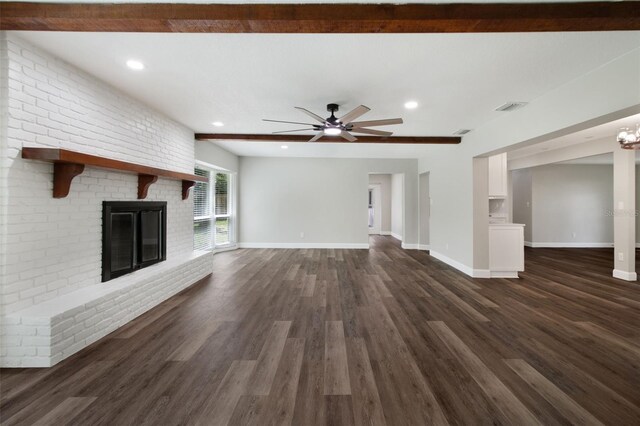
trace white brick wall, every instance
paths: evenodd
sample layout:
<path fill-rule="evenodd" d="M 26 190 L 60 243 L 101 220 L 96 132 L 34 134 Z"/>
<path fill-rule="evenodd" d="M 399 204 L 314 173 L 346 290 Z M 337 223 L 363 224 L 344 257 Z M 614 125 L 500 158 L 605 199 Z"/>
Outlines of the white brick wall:
<path fill-rule="evenodd" d="M 73 180 L 69 196 L 60 200 L 52 198 L 52 164 L 20 159 L 22 146 L 58 147 L 156 167 L 192 173 L 194 165 L 194 143 L 192 131 L 78 69 L 25 42 L 14 34 L 0 32 L 0 86 L 2 90 L 0 150 L 0 312 L 3 317 L 1 359 L 15 359 L 19 351 L 25 358 L 23 365 L 43 363 L 28 357 L 49 357 L 48 350 L 41 344 L 52 336 L 38 334 L 52 328 L 47 324 L 11 324 L 11 315 L 90 286 L 101 284 L 101 220 L 103 200 L 135 200 L 137 196 L 137 179 L 134 175 L 87 167 L 84 173 Z M 181 182 L 162 178 L 150 187 L 147 200 L 167 200 L 167 261 L 192 254 L 192 199 L 181 201 Z M 85 343 L 93 337 L 88 331 L 78 327 Z M 64 349 L 69 353 L 83 346 L 74 341 L 73 349 Z M 160 300 L 150 299 L 147 309 Z M 20 348 L 11 345 L 19 338 Z M 90 317 L 84 320 L 85 325 L 93 321 Z M 118 317 L 116 324 L 123 324 Z"/>
<path fill-rule="evenodd" d="M 74 179 L 69 196 L 63 199 L 52 199 L 52 164 L 20 159 L 20 151 L 23 146 L 59 147 L 151 166 L 193 173 L 194 162 L 193 132 L 163 116 L 93 77 L 30 45 L 13 35 L 5 33 L 3 42 L 7 55 L 8 109 L 6 153 L 1 162 L 8 179 L 3 189 L 8 207 L 5 218 L 6 240 L 2 275 L 1 306 L 5 313 L 11 313 L 76 289 L 101 282 L 101 201 L 106 200 L 134 200 L 137 195 L 137 180 L 135 175 L 107 171 L 88 167 L 82 175 Z M 192 200 L 180 200 L 181 182 L 162 179 L 151 186 L 147 200 L 168 200 L 168 258 L 192 250 Z"/>
<path fill-rule="evenodd" d="M 64 301 L 55 300 L 40 304 L 2 318 L 2 328 L 3 332 L 2 367 L 49 367 L 70 356 L 125 324 L 165 300 L 211 273 L 213 252 L 201 252 L 197 254 L 157 264 L 105 284 L 100 287 L 87 288 L 68 294 Z"/>

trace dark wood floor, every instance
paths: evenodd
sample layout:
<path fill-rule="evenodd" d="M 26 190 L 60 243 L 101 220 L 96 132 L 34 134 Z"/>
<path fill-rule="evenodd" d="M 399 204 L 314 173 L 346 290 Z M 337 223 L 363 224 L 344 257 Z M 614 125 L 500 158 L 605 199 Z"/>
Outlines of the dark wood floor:
<path fill-rule="evenodd" d="M 50 369 L 2 370 L 2 424 L 140 425 L 217 424 L 298 425 L 328 424 L 415 425 L 440 424 L 581 424 L 639 425 L 640 417 L 640 286 L 611 278 L 611 250 L 536 249 L 527 251 L 527 269 L 520 280 L 473 280 L 428 256 L 425 252 L 402 250 L 392 237 L 372 237 L 372 250 L 240 250 L 216 255 L 214 276 L 178 295 L 71 358 Z"/>

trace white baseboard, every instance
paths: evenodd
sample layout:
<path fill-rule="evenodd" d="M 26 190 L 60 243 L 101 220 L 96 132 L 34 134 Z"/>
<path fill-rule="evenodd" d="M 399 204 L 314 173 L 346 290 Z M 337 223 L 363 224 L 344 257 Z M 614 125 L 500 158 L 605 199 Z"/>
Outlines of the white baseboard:
<path fill-rule="evenodd" d="M 419 249 L 419 245 L 418 244 L 414 244 L 402 243 L 401 246 L 404 249 Z"/>
<path fill-rule="evenodd" d="M 470 276 L 473 276 L 473 269 L 461 263 L 442 254 L 438 252 L 430 251 L 430 255 L 435 258 Z"/>
<path fill-rule="evenodd" d="M 391 231 L 382 231 L 381 230 L 380 235 L 388 236 L 392 235 Z"/>
<path fill-rule="evenodd" d="M 490 271 L 490 277 L 493 278 L 519 278 L 518 272 L 516 271 Z"/>
<path fill-rule="evenodd" d="M 220 247 L 213 250 L 212 251 L 214 254 L 222 252 L 230 251 L 235 250 L 239 248 L 238 245 L 235 244 L 230 246 L 224 247 Z"/>
<path fill-rule="evenodd" d="M 601 243 L 579 242 L 531 242 L 525 241 L 524 244 L 526 247 L 537 248 L 610 248 L 614 247 L 614 243 Z"/>
<path fill-rule="evenodd" d="M 390 232 L 389 236 L 390 235 L 396 239 L 400 241 L 402 241 L 402 236 L 398 234 L 391 232 Z"/>
<path fill-rule="evenodd" d="M 640 243 L 636 243 L 636 248 L 640 248 Z"/>
<path fill-rule="evenodd" d="M 426 244 L 419 244 L 418 247 L 419 250 L 426 250 L 426 251 L 430 250 L 430 245 Z"/>
<path fill-rule="evenodd" d="M 266 248 L 289 249 L 369 249 L 369 243 L 262 243 L 242 242 L 237 245 L 241 248 Z"/>
<path fill-rule="evenodd" d="M 492 276 L 490 270 L 478 269 L 474 269 L 442 254 L 431 250 L 430 255 L 441 261 L 473 278 L 491 278 Z"/>
<path fill-rule="evenodd" d="M 614 269 L 613 272 L 613 277 L 616 278 L 628 281 L 637 281 L 637 273 L 635 272 L 630 272 Z"/>
<path fill-rule="evenodd" d="M 490 270 L 478 269 L 473 269 L 473 272 L 471 276 L 474 278 L 492 278 L 493 276 L 491 271 Z"/>

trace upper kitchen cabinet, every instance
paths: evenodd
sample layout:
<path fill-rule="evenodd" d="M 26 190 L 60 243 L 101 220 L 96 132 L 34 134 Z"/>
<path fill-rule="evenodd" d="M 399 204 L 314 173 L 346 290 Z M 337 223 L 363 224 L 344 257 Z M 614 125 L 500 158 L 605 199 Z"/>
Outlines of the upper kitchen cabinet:
<path fill-rule="evenodd" d="M 506 198 L 508 190 L 507 179 L 507 153 L 496 155 L 488 158 L 488 167 L 489 177 L 488 182 L 489 198 Z"/>

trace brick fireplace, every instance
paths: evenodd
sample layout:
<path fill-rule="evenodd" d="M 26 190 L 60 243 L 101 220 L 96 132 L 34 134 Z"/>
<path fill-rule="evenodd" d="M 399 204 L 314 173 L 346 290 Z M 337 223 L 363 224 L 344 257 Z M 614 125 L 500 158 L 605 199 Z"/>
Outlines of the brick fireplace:
<path fill-rule="evenodd" d="M 137 201 L 137 175 L 89 167 L 74 179 L 67 197 L 58 199 L 52 197 L 53 164 L 19 158 L 22 147 L 44 147 L 61 148 L 184 173 L 194 173 L 194 147 L 193 132 L 99 80 L 24 41 L 14 34 L 0 33 L 0 85 L 3 111 L 0 172 L 0 206 L 9 206 L 7 213 L 0 215 L 1 309 L 0 336 L 2 340 L 0 367 L 50 366 L 73 354 L 210 273 L 212 268 L 211 253 L 193 252 L 193 199 L 182 200 L 182 182 L 161 177 L 149 188 L 146 200 L 166 202 L 166 260 L 102 283 L 102 213 L 104 201 Z"/>

